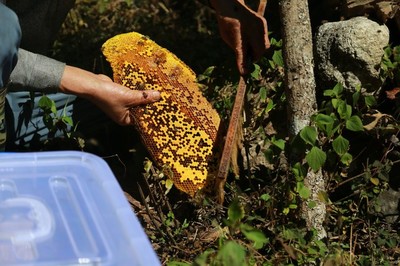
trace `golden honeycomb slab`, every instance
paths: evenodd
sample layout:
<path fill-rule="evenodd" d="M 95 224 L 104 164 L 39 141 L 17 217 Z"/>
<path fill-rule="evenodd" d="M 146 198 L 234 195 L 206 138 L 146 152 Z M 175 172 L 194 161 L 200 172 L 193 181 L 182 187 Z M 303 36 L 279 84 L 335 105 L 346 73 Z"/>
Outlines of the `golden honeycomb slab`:
<path fill-rule="evenodd" d="M 143 142 L 156 164 L 160 167 L 164 167 L 170 170 L 166 172 L 177 188 L 193 196 L 199 189 L 203 188 L 214 166 L 213 149 L 216 143 L 220 119 L 216 111 L 202 94 L 196 82 L 196 77 L 193 71 L 173 54 L 146 37 L 136 32 L 132 32 L 115 36 L 107 41 L 103 46 L 103 53 L 113 68 L 114 81 L 134 90 L 156 90 L 161 92 L 161 100 L 153 104 L 134 107 L 131 111 L 136 127 L 140 134 Z"/>

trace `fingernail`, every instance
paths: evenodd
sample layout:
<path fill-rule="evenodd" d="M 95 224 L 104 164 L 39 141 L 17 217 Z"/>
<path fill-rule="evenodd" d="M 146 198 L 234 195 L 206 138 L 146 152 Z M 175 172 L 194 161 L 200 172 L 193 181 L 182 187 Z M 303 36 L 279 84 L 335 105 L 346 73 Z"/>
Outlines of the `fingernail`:
<path fill-rule="evenodd" d="M 161 96 L 159 91 L 149 91 L 148 94 L 148 96 L 152 98 L 154 100 L 152 101 L 156 101 L 160 100 Z"/>

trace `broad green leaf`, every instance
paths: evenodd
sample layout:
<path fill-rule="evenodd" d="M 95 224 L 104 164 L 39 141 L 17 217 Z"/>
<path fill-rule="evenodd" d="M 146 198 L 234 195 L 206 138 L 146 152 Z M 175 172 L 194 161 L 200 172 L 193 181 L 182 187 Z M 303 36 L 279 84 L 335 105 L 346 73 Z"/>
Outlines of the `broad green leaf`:
<path fill-rule="evenodd" d="M 371 95 L 367 95 L 366 97 L 365 95 L 365 104 L 369 107 L 375 106 L 377 103 L 375 97 Z"/>
<path fill-rule="evenodd" d="M 270 100 L 269 98 L 267 106 L 265 109 L 265 112 L 268 113 L 276 106 L 271 98 Z"/>
<path fill-rule="evenodd" d="M 285 148 L 285 144 L 286 144 L 285 140 L 281 139 L 275 139 L 275 137 L 272 137 L 271 141 L 273 145 L 277 146 L 279 149 L 284 150 Z"/>
<path fill-rule="evenodd" d="M 362 122 L 359 116 L 354 115 L 347 120 L 346 121 L 346 127 L 348 130 L 355 131 L 362 131 L 364 130 Z"/>
<path fill-rule="evenodd" d="M 259 92 L 260 98 L 260 99 L 263 103 L 266 99 L 267 97 L 267 91 L 265 87 L 261 87 Z"/>
<path fill-rule="evenodd" d="M 335 94 L 333 90 L 325 90 L 323 93 L 324 96 L 331 97 L 335 96 Z"/>
<path fill-rule="evenodd" d="M 220 263 L 216 265 L 241 266 L 246 265 L 245 260 L 246 256 L 246 252 L 245 247 L 233 241 L 228 241 L 221 247 L 217 255 L 217 259 Z"/>
<path fill-rule="evenodd" d="M 261 69 L 259 65 L 257 64 L 252 64 L 254 65 L 254 69 L 252 73 L 250 74 L 252 78 L 253 77 L 255 79 L 259 79 L 261 75 Z"/>
<path fill-rule="evenodd" d="M 354 94 L 353 92 L 352 98 L 353 106 L 356 106 L 358 102 L 361 95 L 360 91 L 358 89 Z"/>
<path fill-rule="evenodd" d="M 43 96 L 39 99 L 38 105 L 39 107 L 40 108 L 44 110 L 51 110 L 53 103 L 53 102 L 50 98 L 45 95 Z"/>
<path fill-rule="evenodd" d="M 272 149 L 268 149 L 263 152 L 264 154 L 264 156 L 268 162 L 273 162 L 274 155 L 274 151 Z"/>
<path fill-rule="evenodd" d="M 282 52 L 281 50 L 278 50 L 274 51 L 274 53 L 272 57 L 273 62 L 277 65 L 281 67 L 284 67 L 284 63 L 283 59 Z"/>
<path fill-rule="evenodd" d="M 63 118 L 62 116 L 62 121 L 67 124 L 71 126 L 73 126 L 73 122 L 72 118 L 68 116 L 64 116 Z"/>
<path fill-rule="evenodd" d="M 169 178 L 165 181 L 165 185 L 166 189 L 165 194 L 168 194 L 169 192 L 172 188 L 174 183 L 173 183 L 172 179 L 169 179 Z"/>
<path fill-rule="evenodd" d="M 314 171 L 318 171 L 326 161 L 326 153 L 319 148 L 314 146 L 306 156 L 306 160 L 309 165 Z"/>
<path fill-rule="evenodd" d="M 296 186 L 297 191 L 302 199 L 308 199 L 310 197 L 311 193 L 309 188 L 305 186 L 304 187 L 304 182 L 297 182 L 297 188 Z"/>
<path fill-rule="evenodd" d="M 319 191 L 318 194 L 318 199 L 323 202 L 327 204 L 331 203 L 330 202 L 328 194 L 326 191 Z"/>
<path fill-rule="evenodd" d="M 332 144 L 333 148 L 338 155 L 341 156 L 345 154 L 348 151 L 349 147 L 349 141 L 341 135 L 338 136 L 338 137 L 333 140 Z"/>
<path fill-rule="evenodd" d="M 337 110 L 341 119 L 349 119 L 351 117 L 352 111 L 352 107 L 345 102 L 346 101 L 339 100 L 337 106 Z"/>
<path fill-rule="evenodd" d="M 308 208 L 312 209 L 313 208 L 317 205 L 315 201 L 311 200 L 308 202 Z"/>
<path fill-rule="evenodd" d="M 378 178 L 371 177 L 370 179 L 371 183 L 375 185 L 375 186 L 379 185 L 379 181 L 380 182 Z"/>
<path fill-rule="evenodd" d="M 344 165 L 349 166 L 353 159 L 353 158 L 351 154 L 346 152 L 346 153 L 341 156 L 341 161 Z"/>
<path fill-rule="evenodd" d="M 326 125 L 333 124 L 334 123 L 334 119 L 330 116 L 325 114 L 318 114 L 315 118 L 315 122 L 318 124 L 322 125 Z"/>
<path fill-rule="evenodd" d="M 307 143 L 314 146 L 317 138 L 317 132 L 315 127 L 309 126 L 305 126 L 300 132 L 300 137 Z"/>
<path fill-rule="evenodd" d="M 259 249 L 269 242 L 269 239 L 265 236 L 263 232 L 247 224 L 242 223 L 240 226 L 240 229 L 247 239 L 253 242 L 253 244 L 254 248 Z"/>
<path fill-rule="evenodd" d="M 296 178 L 296 179 L 301 180 L 306 176 L 307 172 L 305 168 L 298 162 L 292 167 L 292 170 Z"/>
<path fill-rule="evenodd" d="M 341 96 L 340 95 L 343 91 L 343 85 L 341 83 L 337 83 L 333 89 L 332 89 L 336 96 L 337 97 Z"/>
<path fill-rule="evenodd" d="M 238 200 L 234 200 L 230 205 L 228 209 L 228 215 L 230 222 L 235 223 L 239 221 L 243 218 L 245 214 L 243 206 L 242 207 Z"/>
<path fill-rule="evenodd" d="M 334 98 L 332 99 L 331 100 L 332 105 L 336 110 L 338 107 L 338 105 L 341 100 Z"/>
<path fill-rule="evenodd" d="M 197 257 L 195 259 L 193 264 L 189 264 L 191 265 L 200 266 L 209 266 L 209 256 L 210 256 L 215 253 L 217 253 L 213 250 L 207 250 L 205 251 Z M 169 266 L 168 263 L 167 266 Z"/>

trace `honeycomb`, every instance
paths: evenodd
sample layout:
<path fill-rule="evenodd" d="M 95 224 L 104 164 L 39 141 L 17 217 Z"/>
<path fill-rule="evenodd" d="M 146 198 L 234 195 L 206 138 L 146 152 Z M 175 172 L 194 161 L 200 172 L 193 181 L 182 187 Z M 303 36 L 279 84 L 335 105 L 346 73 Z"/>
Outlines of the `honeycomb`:
<path fill-rule="evenodd" d="M 153 104 L 138 106 L 131 109 L 131 115 L 134 121 L 134 125 L 140 134 L 142 141 L 156 164 L 164 169 L 168 169 L 165 173 L 173 181 L 175 186 L 182 191 L 192 196 L 206 185 L 216 169 L 216 161 L 213 150 L 216 145 L 220 119 L 216 111 L 202 94 L 196 82 L 196 77 L 193 71 L 172 53 L 141 34 L 133 32 L 115 36 L 105 42 L 101 48 L 113 71 L 114 81 L 134 90 L 160 90 L 161 100 Z"/>

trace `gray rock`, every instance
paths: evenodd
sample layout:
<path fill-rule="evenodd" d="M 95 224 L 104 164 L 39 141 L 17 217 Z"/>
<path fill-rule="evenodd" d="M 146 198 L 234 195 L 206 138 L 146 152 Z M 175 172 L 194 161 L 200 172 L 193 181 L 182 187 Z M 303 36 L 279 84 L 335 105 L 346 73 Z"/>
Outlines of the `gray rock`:
<path fill-rule="evenodd" d="M 378 91 L 382 84 L 379 75 L 380 62 L 384 52 L 384 48 L 389 44 L 389 30 L 385 25 L 381 25 L 364 17 L 356 17 L 349 20 L 323 24 L 318 30 L 315 39 L 315 44 L 316 76 L 319 89 L 330 89 L 338 82 L 342 83 L 346 89 L 353 91 L 356 87 L 361 85 L 363 91 L 370 92 Z"/>
<path fill-rule="evenodd" d="M 383 215 L 388 223 L 395 223 L 398 221 L 399 217 L 399 210 L 400 192 L 389 188 L 389 189 L 381 192 L 378 197 L 374 203 L 374 209 L 375 213 L 379 213 Z"/>

